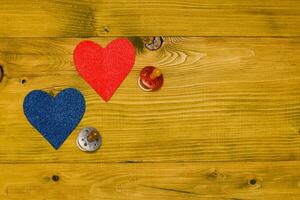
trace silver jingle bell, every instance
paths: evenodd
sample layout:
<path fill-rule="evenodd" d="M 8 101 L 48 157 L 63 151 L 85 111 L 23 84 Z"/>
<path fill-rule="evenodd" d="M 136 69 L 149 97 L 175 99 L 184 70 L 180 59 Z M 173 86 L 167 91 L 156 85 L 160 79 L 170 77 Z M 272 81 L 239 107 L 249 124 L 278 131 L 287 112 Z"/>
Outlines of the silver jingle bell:
<path fill-rule="evenodd" d="M 102 143 L 102 139 L 99 133 L 96 128 L 90 127 L 84 127 L 80 132 L 77 138 L 76 142 L 79 149 L 86 152 L 93 152 L 97 150 L 98 150 Z"/>

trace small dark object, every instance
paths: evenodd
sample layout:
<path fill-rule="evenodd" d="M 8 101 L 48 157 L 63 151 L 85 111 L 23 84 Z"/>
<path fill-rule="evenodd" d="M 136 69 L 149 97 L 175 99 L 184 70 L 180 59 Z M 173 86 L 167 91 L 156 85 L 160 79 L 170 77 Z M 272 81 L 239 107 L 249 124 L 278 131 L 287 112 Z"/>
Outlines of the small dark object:
<path fill-rule="evenodd" d="M 160 89 L 163 84 L 163 76 L 160 69 L 159 71 L 159 69 L 152 66 L 147 66 L 141 70 L 140 75 L 138 80 L 138 84 L 142 90 L 147 91 L 154 91 Z"/>
<path fill-rule="evenodd" d="M 1 65 L 0 66 L 0 83 L 2 81 L 3 75 L 3 69 Z"/>
<path fill-rule="evenodd" d="M 60 177 L 56 175 L 53 175 L 52 178 L 53 181 L 55 182 L 59 181 Z"/>
<path fill-rule="evenodd" d="M 157 37 L 152 37 L 151 43 L 147 43 L 145 44 L 146 48 L 152 51 L 159 49 L 162 45 L 163 43 L 163 38 L 159 36 L 160 37 L 155 36 Z"/>
<path fill-rule="evenodd" d="M 25 78 L 24 80 L 23 78 L 21 81 L 21 84 L 25 84 L 26 82 Z"/>
<path fill-rule="evenodd" d="M 106 33 L 109 33 L 109 28 L 106 26 L 104 26 L 103 29 Z"/>
<path fill-rule="evenodd" d="M 255 185 L 257 181 L 254 179 L 252 179 L 248 182 L 252 185 Z"/>

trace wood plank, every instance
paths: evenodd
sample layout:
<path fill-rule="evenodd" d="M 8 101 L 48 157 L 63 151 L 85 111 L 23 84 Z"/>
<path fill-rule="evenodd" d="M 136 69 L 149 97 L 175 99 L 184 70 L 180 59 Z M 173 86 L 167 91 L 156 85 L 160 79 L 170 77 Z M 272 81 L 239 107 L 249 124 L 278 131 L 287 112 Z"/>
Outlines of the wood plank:
<path fill-rule="evenodd" d="M 87 199 L 102 200 L 138 200 L 143 199 L 148 200 L 184 200 L 189 199 L 194 200 L 214 199 L 218 200 L 229 199 L 241 200 L 252 199 L 258 200 L 273 199 L 283 199 L 295 200 L 300 198 L 300 162 L 242 163 L 198 163 L 176 164 L 172 163 L 166 164 L 157 163 L 145 164 L 19 164 L 15 165 L 9 164 L 1 164 L 0 194 L 0 198 L 8 200 L 21 199 L 27 199 L 34 200 L 41 199 L 54 200 L 61 199 L 70 200 L 78 199 L 83 200 Z M 55 182 L 51 179 L 53 175 L 59 176 L 59 180 Z"/>
<path fill-rule="evenodd" d="M 0 20 L 1 24 L 0 37 L 79 37 L 112 36 L 151 36 L 155 35 L 168 36 L 300 36 L 300 1 L 290 0 L 264 0 L 266 1 L 256 0 L 247 1 L 241 0 L 187 0 L 183 1 L 179 0 L 117 0 L 113 1 L 109 0 L 100 0 L 96 1 L 88 0 L 62 0 L 56 1 L 46 0 L 42 1 L 34 0 L 2 0 L 0 8 Z"/>
<path fill-rule="evenodd" d="M 10 38 L 0 39 L 0 62 L 4 70 L 4 77 L 0 85 L 0 159 L 0 163 L 33 162 L 123 162 L 129 161 L 142 162 L 230 161 L 300 160 L 300 69 L 300 43 L 298 38 L 260 38 L 193 37 L 189 38 L 166 38 L 163 47 L 157 51 L 145 50 L 137 54 L 136 63 L 133 70 L 113 97 L 109 103 L 104 103 L 100 98 L 79 76 L 73 67 L 72 50 L 81 38 Z M 83 92 L 87 102 L 87 111 L 81 123 L 60 149 L 56 152 L 30 125 L 23 114 L 22 107 L 24 96 L 33 89 L 42 89 L 56 93 L 67 87 L 74 87 Z M 104 143 L 101 150 L 94 154 L 85 154 L 80 152 L 75 145 L 75 140 L 80 129 L 88 125 L 96 127 L 102 134 Z M 145 65 L 153 65 L 161 68 L 165 77 L 165 85 L 160 91 L 149 93 L 141 91 L 136 84 L 139 72 Z M 91 39 L 105 45 L 113 38 L 93 38 Z"/>

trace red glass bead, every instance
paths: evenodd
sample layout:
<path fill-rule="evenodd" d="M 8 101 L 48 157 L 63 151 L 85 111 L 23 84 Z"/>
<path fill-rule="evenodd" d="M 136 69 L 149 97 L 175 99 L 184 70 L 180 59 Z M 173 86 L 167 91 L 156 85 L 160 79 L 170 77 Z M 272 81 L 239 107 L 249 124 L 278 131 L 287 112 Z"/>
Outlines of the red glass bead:
<path fill-rule="evenodd" d="M 145 67 L 141 70 L 140 75 L 138 82 L 140 87 L 145 91 L 154 91 L 160 89 L 163 84 L 163 75 L 162 75 L 160 70 L 159 69 L 152 66 L 148 66 L 146 67 Z"/>

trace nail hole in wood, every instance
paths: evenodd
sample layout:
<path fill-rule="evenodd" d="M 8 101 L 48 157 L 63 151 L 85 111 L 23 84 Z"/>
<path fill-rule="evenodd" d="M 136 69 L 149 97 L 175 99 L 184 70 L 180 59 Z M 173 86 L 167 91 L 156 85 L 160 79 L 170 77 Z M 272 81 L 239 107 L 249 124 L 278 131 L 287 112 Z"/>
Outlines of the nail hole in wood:
<path fill-rule="evenodd" d="M 25 78 L 24 80 L 23 78 L 21 81 L 21 84 L 25 84 L 26 82 Z"/>
<path fill-rule="evenodd" d="M 256 179 L 250 179 L 249 181 L 250 185 L 255 185 L 257 183 Z"/>
<path fill-rule="evenodd" d="M 53 175 L 52 178 L 53 181 L 55 182 L 59 181 L 59 176 L 55 175 Z"/>
<path fill-rule="evenodd" d="M 103 27 L 104 32 L 109 33 L 110 32 L 108 27 L 106 26 Z"/>
<path fill-rule="evenodd" d="M 219 174 L 219 172 L 216 168 L 213 172 L 212 171 L 210 175 L 214 177 L 217 177 Z"/>

